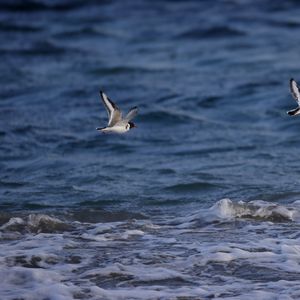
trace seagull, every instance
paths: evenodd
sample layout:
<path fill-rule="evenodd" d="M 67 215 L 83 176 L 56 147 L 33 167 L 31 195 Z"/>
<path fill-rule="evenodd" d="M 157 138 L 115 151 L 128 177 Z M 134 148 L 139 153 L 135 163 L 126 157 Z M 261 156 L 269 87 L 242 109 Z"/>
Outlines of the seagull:
<path fill-rule="evenodd" d="M 292 95 L 296 101 L 298 105 L 299 106 L 295 109 L 291 110 L 287 112 L 289 115 L 294 116 L 300 114 L 300 93 L 299 88 L 296 82 L 292 77 L 290 80 L 290 90 Z"/>
<path fill-rule="evenodd" d="M 122 113 L 115 103 L 113 103 L 107 96 L 104 92 L 100 91 L 100 95 L 108 114 L 109 119 L 108 124 L 106 127 L 98 128 L 96 128 L 96 130 L 101 131 L 105 133 L 125 133 L 131 129 L 136 127 L 134 123 L 130 121 L 137 115 L 138 109 L 139 108 L 135 107 L 131 108 L 127 115 L 122 120 Z"/>

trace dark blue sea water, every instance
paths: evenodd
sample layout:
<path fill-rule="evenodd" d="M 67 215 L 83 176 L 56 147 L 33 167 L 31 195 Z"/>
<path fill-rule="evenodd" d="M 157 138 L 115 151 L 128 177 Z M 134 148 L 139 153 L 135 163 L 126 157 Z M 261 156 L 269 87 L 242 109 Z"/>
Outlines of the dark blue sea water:
<path fill-rule="evenodd" d="M 299 159 L 300 137 L 300 118 L 287 116 L 286 111 L 296 107 L 288 88 L 290 77 L 300 80 L 300 6 L 297 0 L 276 0 L 156 1 L 144 0 L 104 1 L 64 0 L 17 1 L 2 0 L 0 4 L 0 253 L 0 299 L 51 299 L 300 299 L 300 168 Z M 98 94 L 101 88 L 125 112 L 137 104 L 140 110 L 135 122 L 138 127 L 123 135 L 103 135 L 94 129 L 107 125 L 107 115 Z"/>

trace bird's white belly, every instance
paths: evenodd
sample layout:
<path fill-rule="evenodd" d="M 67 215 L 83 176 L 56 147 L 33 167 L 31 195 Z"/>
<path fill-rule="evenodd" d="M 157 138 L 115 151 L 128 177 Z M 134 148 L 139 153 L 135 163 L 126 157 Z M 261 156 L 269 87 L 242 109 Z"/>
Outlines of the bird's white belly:
<path fill-rule="evenodd" d="M 115 126 L 111 127 L 107 127 L 101 130 L 102 131 L 108 133 L 124 133 L 128 131 L 125 126 Z"/>

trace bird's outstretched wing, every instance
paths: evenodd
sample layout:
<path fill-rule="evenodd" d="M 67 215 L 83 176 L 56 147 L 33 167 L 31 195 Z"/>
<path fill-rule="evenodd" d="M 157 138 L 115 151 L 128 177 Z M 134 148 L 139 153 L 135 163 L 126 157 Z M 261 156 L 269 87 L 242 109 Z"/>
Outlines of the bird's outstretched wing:
<path fill-rule="evenodd" d="M 113 126 L 122 119 L 122 114 L 120 110 L 117 106 L 117 105 L 112 102 L 107 96 L 104 92 L 100 91 L 100 95 L 101 97 L 108 114 L 109 119 L 108 123 L 108 127 L 112 127 Z"/>
<path fill-rule="evenodd" d="M 298 106 L 297 108 L 289 111 L 286 113 L 292 116 L 298 115 L 300 110 L 300 109 Z"/>
<path fill-rule="evenodd" d="M 124 119 L 127 122 L 131 121 L 137 114 L 138 112 L 138 108 L 136 107 L 131 108 L 130 110 Z"/>
<path fill-rule="evenodd" d="M 292 77 L 290 80 L 290 90 L 292 95 L 297 102 L 300 107 L 300 95 L 299 88 L 296 82 Z"/>

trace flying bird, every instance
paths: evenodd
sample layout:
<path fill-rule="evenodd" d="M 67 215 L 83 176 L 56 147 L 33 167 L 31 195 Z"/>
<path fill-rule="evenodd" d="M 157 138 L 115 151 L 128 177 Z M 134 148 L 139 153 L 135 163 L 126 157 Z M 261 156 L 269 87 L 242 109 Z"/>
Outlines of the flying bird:
<path fill-rule="evenodd" d="M 137 115 L 138 109 L 139 108 L 135 107 L 131 108 L 127 115 L 123 119 L 122 117 L 122 113 L 115 103 L 110 100 L 104 92 L 100 91 L 100 95 L 104 105 L 107 111 L 109 119 L 108 124 L 106 127 L 99 128 L 95 128 L 99 131 L 101 131 L 105 133 L 125 133 L 131 129 L 136 127 L 136 125 L 132 122 L 130 121 Z"/>
<path fill-rule="evenodd" d="M 296 82 L 292 77 L 290 80 L 290 90 L 293 97 L 296 101 L 298 105 L 299 106 L 295 109 L 291 110 L 287 112 L 289 115 L 294 116 L 300 114 L 300 93 L 299 88 Z"/>

